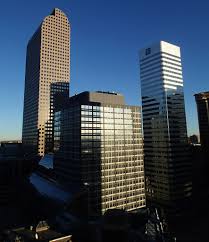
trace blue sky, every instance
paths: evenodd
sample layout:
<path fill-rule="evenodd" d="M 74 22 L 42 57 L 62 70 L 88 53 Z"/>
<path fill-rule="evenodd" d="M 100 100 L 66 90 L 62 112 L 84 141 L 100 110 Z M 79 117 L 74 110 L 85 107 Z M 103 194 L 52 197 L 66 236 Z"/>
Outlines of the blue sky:
<path fill-rule="evenodd" d="M 0 122 L 0 139 L 21 139 L 24 84 L 26 47 L 28 41 L 43 19 L 56 7 L 60 8 L 68 15 L 71 25 L 71 95 L 86 90 L 103 90 L 116 91 L 124 94 L 127 104 L 140 105 L 140 86 L 138 54 L 140 49 L 159 40 L 164 40 L 180 46 L 182 55 L 186 112 L 187 117 L 188 134 L 198 133 L 196 106 L 193 95 L 198 92 L 209 90 L 209 31 L 208 27 L 209 19 L 209 1 L 199 1 L 177 0 L 173 1 L 155 0 L 45 0 L 21 0 L 15 1 L 8 0 L 1 3 L 0 27 L 1 31 L 0 38 Z"/>

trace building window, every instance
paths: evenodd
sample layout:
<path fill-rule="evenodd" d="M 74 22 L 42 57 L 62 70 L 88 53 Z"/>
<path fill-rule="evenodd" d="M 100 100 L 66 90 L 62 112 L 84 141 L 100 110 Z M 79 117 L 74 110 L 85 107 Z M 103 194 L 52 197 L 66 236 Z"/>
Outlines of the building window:
<path fill-rule="evenodd" d="M 151 54 L 151 48 L 147 48 L 145 51 L 146 56 L 147 55 Z"/>

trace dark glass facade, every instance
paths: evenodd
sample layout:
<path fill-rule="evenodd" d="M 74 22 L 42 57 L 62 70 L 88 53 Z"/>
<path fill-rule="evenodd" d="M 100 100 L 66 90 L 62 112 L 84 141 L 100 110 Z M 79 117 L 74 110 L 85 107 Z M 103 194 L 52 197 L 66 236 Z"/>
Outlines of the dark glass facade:
<path fill-rule="evenodd" d="M 209 155 L 209 92 L 205 92 L 197 94 L 195 96 L 197 106 L 198 116 L 199 125 L 200 137 L 200 141 L 203 149 L 205 153 Z"/>
<path fill-rule="evenodd" d="M 81 186 L 85 186 L 88 191 L 89 204 L 94 213 L 99 214 L 104 213 L 107 209 L 116 208 L 132 210 L 146 206 L 145 205 L 144 168 L 143 155 L 143 145 L 141 129 L 141 119 L 139 107 L 99 102 L 77 102 L 72 101 L 64 108 L 55 112 L 55 128 L 54 132 L 55 152 L 55 170 L 58 180 L 67 184 L 78 184 Z M 102 96 L 108 99 L 108 95 L 112 98 L 112 94 L 97 94 L 95 95 Z"/>
<path fill-rule="evenodd" d="M 59 105 L 58 101 L 59 103 L 60 98 L 67 99 L 69 96 L 69 83 L 65 82 L 59 82 L 55 83 L 52 83 L 50 87 L 50 117 L 48 121 L 46 123 L 46 128 L 45 141 L 46 143 L 45 148 L 45 152 L 48 153 L 53 152 L 54 148 L 54 112 L 57 104 L 58 105 Z M 56 103 L 56 99 L 58 99 L 57 101 Z M 59 96 L 59 100 L 58 98 Z"/>
<path fill-rule="evenodd" d="M 143 122 L 144 140 L 145 166 L 145 170 L 147 190 L 147 198 L 151 204 L 158 204 L 172 210 L 178 210 L 191 195 L 192 184 L 191 181 L 191 162 L 189 158 L 187 139 L 187 133 L 185 113 L 184 100 L 183 83 L 180 52 L 179 47 L 161 41 L 161 42 L 150 47 L 148 53 L 145 48 L 141 51 L 140 62 L 141 85 L 142 101 Z"/>

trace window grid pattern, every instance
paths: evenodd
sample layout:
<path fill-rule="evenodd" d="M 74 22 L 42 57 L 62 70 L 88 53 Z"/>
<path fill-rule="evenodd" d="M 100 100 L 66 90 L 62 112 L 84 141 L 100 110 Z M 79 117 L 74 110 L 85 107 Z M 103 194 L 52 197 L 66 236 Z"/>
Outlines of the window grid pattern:
<path fill-rule="evenodd" d="M 31 147 L 34 153 L 42 156 L 49 150 L 48 143 L 51 147 L 51 142 L 48 142 L 50 134 L 48 133 L 51 116 L 51 83 L 64 82 L 69 84 L 70 76 L 70 26 L 66 15 L 60 10 L 56 8 L 51 15 L 47 16 L 29 42 L 27 48 L 26 68 L 25 89 L 23 123 L 23 141 L 24 145 Z"/>
<path fill-rule="evenodd" d="M 80 105 L 80 121 L 77 113 L 79 107 L 72 107 L 60 112 L 56 112 L 55 119 L 55 137 L 56 143 L 55 148 L 57 153 L 59 164 L 57 164 L 57 173 L 63 180 L 67 180 L 73 183 L 88 184 L 89 203 L 97 213 L 104 213 L 107 209 L 116 208 L 124 209 L 128 211 L 143 207 L 145 206 L 144 170 L 143 151 L 143 144 L 141 126 L 141 119 L 139 107 L 110 105 L 88 105 Z M 63 120 L 68 120 L 62 135 L 62 123 L 66 122 Z M 80 141 L 78 136 L 78 132 L 80 136 Z"/>
<path fill-rule="evenodd" d="M 152 201 L 162 204 L 178 204 L 175 202 L 191 196 L 191 165 L 188 158 L 187 135 L 184 100 L 181 59 L 179 54 L 170 54 L 169 50 L 167 54 L 159 49 L 159 52 L 147 55 L 140 60 L 141 80 L 142 105 L 143 117 L 144 143 L 146 181 L 147 187 L 147 198 Z M 170 49 L 175 48 L 170 46 Z"/>

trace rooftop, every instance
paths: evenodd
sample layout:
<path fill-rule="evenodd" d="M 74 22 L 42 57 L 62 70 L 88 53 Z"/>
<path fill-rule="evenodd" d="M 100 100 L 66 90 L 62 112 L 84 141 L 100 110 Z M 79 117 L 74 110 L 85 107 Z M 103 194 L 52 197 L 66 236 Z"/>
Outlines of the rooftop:
<path fill-rule="evenodd" d="M 207 98 L 209 98 L 209 91 L 205 92 L 203 92 L 195 94 L 194 93 L 195 98 L 200 98 L 200 99 L 204 98 L 202 99 Z"/>
<path fill-rule="evenodd" d="M 72 236 L 70 235 L 64 235 L 56 231 L 51 229 L 45 221 L 41 221 L 36 227 L 30 226 L 30 228 L 23 227 L 15 229 L 12 230 L 7 232 L 9 238 L 13 237 L 16 239 L 22 239 L 25 241 L 40 241 L 45 242 L 52 241 L 50 242 L 60 241 L 64 242 L 71 241 Z"/>
<path fill-rule="evenodd" d="M 92 92 L 86 91 L 79 94 L 72 96 L 69 100 L 71 103 L 78 102 L 81 104 L 86 104 L 90 102 L 105 104 L 112 104 L 125 105 L 124 96 L 115 92 L 104 91 L 100 91 Z"/>
<path fill-rule="evenodd" d="M 31 183 L 36 189 L 39 193 L 39 194 L 60 204 L 66 204 L 71 201 L 72 195 L 72 194 L 64 189 L 64 188 L 52 180 L 50 180 L 36 173 L 32 173 L 32 174 L 29 179 Z"/>
<path fill-rule="evenodd" d="M 47 169 L 53 169 L 53 155 L 51 154 L 47 154 L 40 160 L 39 165 L 40 165 L 46 168 Z"/>

